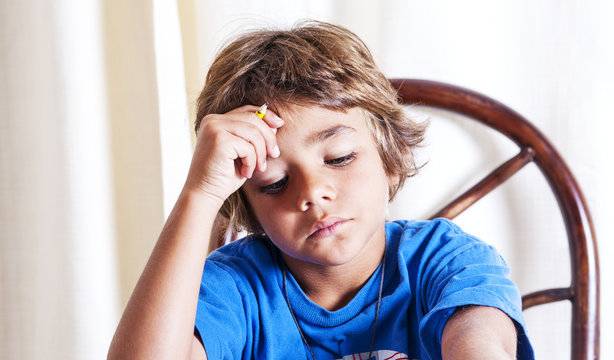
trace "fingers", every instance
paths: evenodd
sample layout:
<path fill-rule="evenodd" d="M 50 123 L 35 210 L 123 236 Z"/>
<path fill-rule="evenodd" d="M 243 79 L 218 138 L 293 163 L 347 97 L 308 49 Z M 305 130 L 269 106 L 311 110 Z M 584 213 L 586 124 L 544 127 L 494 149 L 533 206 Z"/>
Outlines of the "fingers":
<path fill-rule="evenodd" d="M 247 142 L 243 141 L 237 141 L 232 144 L 233 149 L 235 154 L 236 154 L 236 158 L 240 160 L 239 172 L 242 177 L 247 178 L 251 178 L 254 172 L 257 167 L 258 161 L 258 157 L 255 152 L 255 147 L 251 144 Z"/>
<path fill-rule="evenodd" d="M 276 146 L 276 140 L 274 134 L 269 130 L 265 129 L 264 131 L 254 124 L 241 121 L 228 121 L 225 125 L 225 131 L 238 138 L 233 141 L 233 146 L 236 150 L 241 148 L 242 152 L 236 152 L 236 154 L 242 161 L 243 165 L 249 167 L 249 176 L 245 176 L 250 178 L 253 171 L 252 166 L 261 171 L 266 171 L 266 163 L 267 153 L 269 153 L 268 148 Z M 249 146 L 249 153 L 248 153 L 245 146 Z M 240 143 L 240 147 L 237 145 L 234 143 Z M 272 144 L 267 146 L 267 143 Z"/>
<path fill-rule="evenodd" d="M 263 118 L 259 118 L 255 114 L 259 107 L 252 105 L 245 105 L 229 112 L 226 114 L 237 113 L 242 113 L 253 114 L 257 120 L 254 120 L 261 123 L 265 123 L 275 134 L 277 129 L 284 125 L 284 121 L 272 110 L 268 108 Z"/>
<path fill-rule="evenodd" d="M 273 158 L 279 157 L 279 150 L 277 146 L 276 136 L 277 129 L 284 124 L 283 120 L 272 111 L 267 111 L 263 119 L 261 119 L 252 111 L 245 113 L 246 121 L 256 126 L 260 130 L 265 141 L 267 155 Z M 264 159 L 266 161 L 266 155 Z"/>
<path fill-rule="evenodd" d="M 276 133 L 278 128 L 279 128 L 284 125 L 284 121 L 274 112 L 271 110 L 267 110 L 262 120 L 272 129 L 274 133 Z"/>
<path fill-rule="evenodd" d="M 268 109 L 263 120 L 255 114 L 257 106 L 248 105 L 233 110 L 225 114 L 219 115 L 212 114 L 205 117 L 201 126 L 208 128 L 208 134 L 225 132 L 230 136 L 226 145 L 219 145 L 227 148 L 225 152 L 229 158 L 236 160 L 237 169 L 240 175 L 246 178 L 251 178 L 255 170 L 265 171 L 267 167 L 267 157 L 277 158 L 280 154 L 275 135 L 278 128 L 284 125 L 284 121 L 274 112 Z M 206 136 L 202 132 L 198 135 Z"/>

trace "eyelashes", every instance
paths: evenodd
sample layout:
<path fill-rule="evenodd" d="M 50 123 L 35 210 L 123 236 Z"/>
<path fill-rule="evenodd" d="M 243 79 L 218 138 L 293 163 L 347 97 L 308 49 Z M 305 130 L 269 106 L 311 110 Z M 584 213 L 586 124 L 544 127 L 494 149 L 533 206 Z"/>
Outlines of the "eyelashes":
<path fill-rule="evenodd" d="M 263 186 L 260 189 L 262 193 L 267 194 L 275 194 L 281 192 L 285 186 L 287 182 L 288 176 L 284 177 L 284 178 L 269 185 Z"/>
<path fill-rule="evenodd" d="M 340 157 L 326 160 L 324 162 L 325 165 L 335 168 L 342 168 L 348 165 L 356 158 L 357 154 L 356 152 L 352 152 L 348 154 Z M 264 194 L 268 194 L 271 195 L 281 193 L 285 188 L 287 184 L 288 180 L 288 176 L 285 176 L 284 178 L 267 185 L 260 187 L 260 191 Z"/>
<path fill-rule="evenodd" d="M 328 160 L 324 160 L 325 164 L 336 167 L 342 167 L 348 164 L 353 160 L 354 160 L 356 156 L 356 152 L 352 152 L 344 156 Z"/>

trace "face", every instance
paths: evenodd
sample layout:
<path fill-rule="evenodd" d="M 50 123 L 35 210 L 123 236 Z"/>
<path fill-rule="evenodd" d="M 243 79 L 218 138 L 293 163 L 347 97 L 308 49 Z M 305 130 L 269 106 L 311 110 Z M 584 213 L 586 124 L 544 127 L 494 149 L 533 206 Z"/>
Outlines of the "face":
<path fill-rule="evenodd" d="M 277 132 L 277 139 L 281 154 L 279 158 L 267 160 L 266 172 L 257 172 L 244 184 L 243 191 L 258 221 L 271 240 L 284 254 L 286 261 L 296 261 L 325 266 L 331 266 L 368 261 L 375 257 L 379 261 L 385 238 L 385 216 L 388 199 L 389 180 L 385 173 L 381 159 L 367 125 L 365 116 L 357 107 L 344 113 L 313 107 L 293 106 L 289 112 L 283 116 L 286 124 Z"/>

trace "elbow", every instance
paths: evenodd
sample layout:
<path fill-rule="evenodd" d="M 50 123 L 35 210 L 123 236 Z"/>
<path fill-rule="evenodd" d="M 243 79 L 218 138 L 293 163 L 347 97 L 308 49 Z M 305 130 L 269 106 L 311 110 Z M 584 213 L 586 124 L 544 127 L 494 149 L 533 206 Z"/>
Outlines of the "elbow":
<path fill-rule="evenodd" d="M 479 359 L 511 360 L 516 359 L 517 339 L 516 329 L 512 320 L 501 310 L 489 307 L 476 306 L 467 308 L 459 308 L 450 318 L 444 328 L 441 340 L 442 358 L 446 360 Z"/>

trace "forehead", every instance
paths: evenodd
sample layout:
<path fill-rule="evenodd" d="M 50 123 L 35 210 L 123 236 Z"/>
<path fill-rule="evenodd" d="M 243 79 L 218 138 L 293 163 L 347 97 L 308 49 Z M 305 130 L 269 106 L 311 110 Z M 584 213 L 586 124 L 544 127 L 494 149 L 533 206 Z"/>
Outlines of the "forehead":
<path fill-rule="evenodd" d="M 371 134 L 367 125 L 367 118 L 362 110 L 358 108 L 352 108 L 345 111 L 336 111 L 314 106 L 302 106 L 294 105 L 279 115 L 285 120 L 285 125 L 279 129 L 277 136 L 278 143 L 301 145 L 311 145 L 327 141 L 329 139 L 346 136 Z"/>

